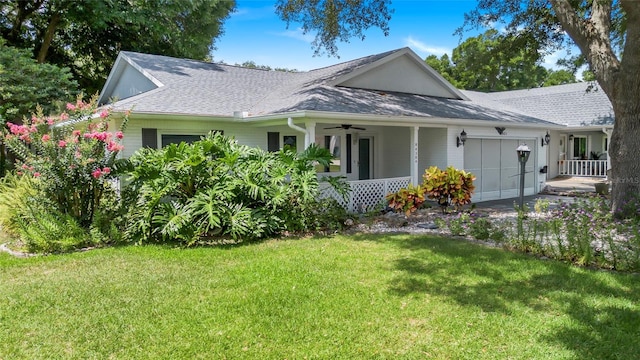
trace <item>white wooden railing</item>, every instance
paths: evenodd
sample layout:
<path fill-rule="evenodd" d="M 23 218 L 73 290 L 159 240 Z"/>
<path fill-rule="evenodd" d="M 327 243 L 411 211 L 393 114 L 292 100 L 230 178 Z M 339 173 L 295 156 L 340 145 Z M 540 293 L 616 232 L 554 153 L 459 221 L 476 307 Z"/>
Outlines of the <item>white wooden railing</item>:
<path fill-rule="evenodd" d="M 559 163 L 559 171 L 560 175 L 579 176 L 602 177 L 606 177 L 607 173 L 607 160 L 561 160 Z"/>
<path fill-rule="evenodd" d="M 355 212 L 365 212 L 384 202 L 386 194 L 396 192 L 402 188 L 406 188 L 410 182 L 411 177 L 398 177 L 394 178 L 388 178 L 368 180 L 352 181 L 348 182 L 351 190 L 348 199 L 344 200 L 328 183 L 320 183 L 321 197 L 333 197 L 344 206 L 348 211 Z"/>

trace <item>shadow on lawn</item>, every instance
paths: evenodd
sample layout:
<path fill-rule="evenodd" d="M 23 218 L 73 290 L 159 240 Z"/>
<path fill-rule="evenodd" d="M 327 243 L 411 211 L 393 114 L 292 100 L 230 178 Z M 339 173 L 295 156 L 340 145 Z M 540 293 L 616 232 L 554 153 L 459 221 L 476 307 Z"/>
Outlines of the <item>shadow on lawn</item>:
<path fill-rule="evenodd" d="M 400 296 L 419 294 L 448 298 L 464 306 L 481 308 L 484 312 L 500 312 L 508 315 L 522 310 L 523 306 L 552 315 L 569 317 L 571 325 L 560 328 L 552 335 L 541 339 L 548 342 L 561 344 L 575 353 L 577 358 L 604 359 L 624 359 L 636 357 L 640 352 L 640 344 L 636 341 L 640 336 L 640 276 L 632 274 L 618 274 L 580 268 L 554 261 L 546 261 L 523 255 L 471 244 L 463 240 L 424 236 L 399 236 L 372 237 L 367 236 L 367 240 L 384 241 L 408 250 L 403 257 L 395 260 L 395 268 L 401 272 L 390 285 L 390 291 Z"/>

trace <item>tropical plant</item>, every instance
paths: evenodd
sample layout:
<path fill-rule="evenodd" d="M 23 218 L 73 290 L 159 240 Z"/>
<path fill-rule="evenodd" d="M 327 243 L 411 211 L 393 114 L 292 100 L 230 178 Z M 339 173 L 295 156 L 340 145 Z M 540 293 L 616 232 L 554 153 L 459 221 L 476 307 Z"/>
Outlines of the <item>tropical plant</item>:
<path fill-rule="evenodd" d="M 414 212 L 424 203 L 425 199 L 424 195 L 425 191 L 423 187 L 419 185 L 415 187 L 412 183 L 406 188 L 401 188 L 398 192 L 389 194 L 386 197 L 389 207 L 398 212 L 403 211 L 407 217 Z"/>
<path fill-rule="evenodd" d="M 453 205 L 458 208 L 471 202 L 471 197 L 476 187 L 472 184 L 475 179 L 474 175 L 463 170 L 456 169 L 452 166 L 447 167 L 444 171 L 434 165 L 426 170 L 423 176 L 423 187 L 429 198 L 436 200 L 445 212 L 449 206 Z"/>
<path fill-rule="evenodd" d="M 177 241 L 190 245 L 202 240 L 231 238 L 236 241 L 259 239 L 285 231 L 314 230 L 323 223 L 318 221 L 327 206 L 318 206 L 318 179 L 314 170 L 314 162 L 328 164 L 332 155 L 325 149 L 314 146 L 299 154 L 287 149 L 274 153 L 241 145 L 234 140 L 217 133 L 211 133 L 193 144 L 171 144 L 160 150 L 142 149 L 131 157 L 131 205 L 131 220 L 127 227 L 127 236 L 140 242 L 159 241 Z"/>

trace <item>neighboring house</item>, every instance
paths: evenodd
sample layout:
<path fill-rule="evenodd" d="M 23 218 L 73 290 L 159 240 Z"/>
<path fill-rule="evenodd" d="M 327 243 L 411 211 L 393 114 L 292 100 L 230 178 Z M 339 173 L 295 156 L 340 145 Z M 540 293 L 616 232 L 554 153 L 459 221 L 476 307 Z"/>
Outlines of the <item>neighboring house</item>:
<path fill-rule="evenodd" d="M 313 142 L 328 149 L 337 157 L 332 166 L 323 170 L 320 175 L 343 175 L 352 183 L 353 194 L 349 207 L 355 209 L 375 205 L 387 194 L 411 183 L 420 183 L 425 169 L 433 165 L 444 168 L 450 165 L 472 171 L 477 178 L 474 201 L 517 197 L 519 167 L 515 148 L 522 143 L 528 144 L 532 151 L 526 169 L 525 194 L 535 194 L 543 188 L 547 176 L 544 172 L 557 156 L 558 140 L 566 131 L 566 126 L 532 112 L 528 114 L 516 100 L 501 93 L 487 94 L 458 90 L 430 67 L 408 47 L 305 72 L 288 72 L 270 71 L 129 52 L 120 53 L 101 93 L 100 104 L 109 103 L 116 113 L 133 109 L 125 135 L 125 157 L 145 146 L 158 148 L 172 142 L 195 140 L 213 130 L 233 136 L 242 144 L 273 150 L 289 145 L 301 150 Z M 546 133 L 551 133 L 551 146 L 541 146 Z M 460 138 L 463 131 L 468 139 L 462 145 Z"/>
<path fill-rule="evenodd" d="M 529 115 L 563 125 L 562 129 L 550 131 L 551 140 L 549 147 L 547 163 L 549 167 L 549 179 L 559 175 L 586 176 L 606 176 L 606 172 L 610 167 L 608 155 L 608 147 L 614 121 L 614 114 L 612 105 L 604 91 L 594 82 L 587 83 L 583 82 L 556 86 L 512 91 L 499 92 L 488 94 L 492 100 L 511 107 Z"/>

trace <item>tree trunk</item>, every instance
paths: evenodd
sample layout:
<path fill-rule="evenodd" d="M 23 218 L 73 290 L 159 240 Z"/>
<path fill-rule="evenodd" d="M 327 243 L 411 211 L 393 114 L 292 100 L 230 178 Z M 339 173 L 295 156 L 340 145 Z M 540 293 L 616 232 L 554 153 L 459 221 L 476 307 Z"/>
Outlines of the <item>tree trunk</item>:
<path fill-rule="evenodd" d="M 55 12 L 51 17 L 49 24 L 43 37 L 43 40 L 37 56 L 37 63 L 44 63 L 54 35 L 60 21 L 61 17 L 60 13 Z"/>
<path fill-rule="evenodd" d="M 611 171 L 612 191 L 611 195 L 612 209 L 617 217 L 624 217 L 637 216 L 636 212 L 640 207 L 640 141 L 638 137 L 640 133 L 640 103 L 636 100 L 640 98 L 640 82 L 634 74 L 617 83 L 612 101 L 615 117 L 615 124 L 612 135 L 609 151 L 612 167 Z"/>

